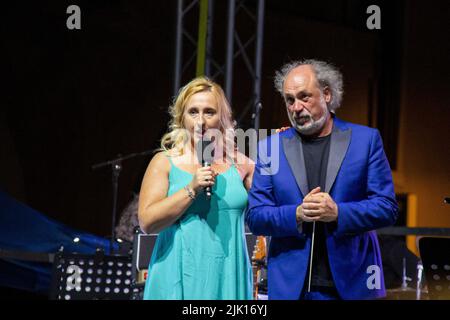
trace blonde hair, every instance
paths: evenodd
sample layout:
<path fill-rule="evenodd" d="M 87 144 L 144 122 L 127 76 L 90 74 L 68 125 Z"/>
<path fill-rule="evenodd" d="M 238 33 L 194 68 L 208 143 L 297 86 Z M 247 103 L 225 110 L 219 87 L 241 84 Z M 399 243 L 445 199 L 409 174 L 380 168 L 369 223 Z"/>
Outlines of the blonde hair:
<path fill-rule="evenodd" d="M 187 103 L 192 96 L 201 92 L 208 92 L 212 93 L 216 100 L 219 114 L 220 128 L 219 128 L 223 135 L 226 156 L 234 158 L 234 137 L 235 135 L 234 130 L 235 126 L 233 121 L 231 108 L 227 99 L 221 87 L 216 83 L 206 77 L 201 76 L 194 79 L 180 89 L 172 104 L 169 108 L 169 113 L 171 117 L 169 124 L 169 129 L 168 133 L 164 134 L 161 140 L 160 151 L 165 151 L 174 156 L 182 155 L 185 151 L 185 145 L 190 142 L 190 137 L 183 124 L 184 118 L 184 113 Z"/>

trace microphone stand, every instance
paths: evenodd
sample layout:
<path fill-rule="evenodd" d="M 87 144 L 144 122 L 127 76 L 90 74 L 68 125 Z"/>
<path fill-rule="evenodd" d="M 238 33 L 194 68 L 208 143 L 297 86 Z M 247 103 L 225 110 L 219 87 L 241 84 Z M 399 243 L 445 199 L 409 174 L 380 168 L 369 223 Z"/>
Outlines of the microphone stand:
<path fill-rule="evenodd" d="M 260 113 L 262 109 L 262 104 L 261 102 L 257 102 L 254 107 L 254 111 L 251 116 L 251 117 L 253 124 L 253 129 L 255 129 L 258 139 L 259 137 L 260 115 Z"/>
<path fill-rule="evenodd" d="M 412 280 L 411 278 L 407 276 L 406 269 L 406 259 L 407 258 L 403 257 L 402 262 L 403 266 L 402 269 L 402 280 L 401 289 L 405 291 L 408 291 L 410 288 L 407 283 L 407 281 L 411 281 Z"/>
<path fill-rule="evenodd" d="M 113 247 L 115 239 L 115 224 L 117 207 L 119 178 L 122 167 L 122 161 L 124 161 L 138 156 L 142 156 L 147 155 L 153 152 L 149 150 L 143 152 L 128 154 L 130 155 L 123 156 L 120 154 L 114 159 L 92 165 L 90 169 L 95 170 L 107 166 L 111 166 L 112 180 L 111 179 L 112 185 L 113 197 L 112 214 L 111 221 L 112 219 L 111 227 L 110 251 L 110 255 L 112 255 L 114 250 Z"/>

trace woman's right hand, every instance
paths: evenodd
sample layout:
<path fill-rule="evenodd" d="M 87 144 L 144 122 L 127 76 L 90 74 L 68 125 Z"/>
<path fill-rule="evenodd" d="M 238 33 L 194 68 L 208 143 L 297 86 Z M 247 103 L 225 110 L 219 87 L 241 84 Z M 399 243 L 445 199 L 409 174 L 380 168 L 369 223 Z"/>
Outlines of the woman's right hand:
<path fill-rule="evenodd" d="M 276 129 L 276 133 L 279 133 L 287 130 L 291 128 L 289 126 L 287 127 L 282 127 L 278 129 Z"/>
<path fill-rule="evenodd" d="M 192 179 L 190 183 L 191 188 L 195 191 L 196 194 L 202 189 L 208 186 L 213 186 L 215 182 L 215 177 L 218 175 L 212 170 L 211 166 L 207 166 L 209 167 L 202 167 L 198 168 Z"/>

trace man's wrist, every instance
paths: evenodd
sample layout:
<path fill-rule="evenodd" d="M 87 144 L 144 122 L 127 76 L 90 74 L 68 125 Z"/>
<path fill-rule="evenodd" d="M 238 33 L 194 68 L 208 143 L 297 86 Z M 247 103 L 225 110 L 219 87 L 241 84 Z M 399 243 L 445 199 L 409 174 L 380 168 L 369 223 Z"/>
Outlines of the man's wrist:
<path fill-rule="evenodd" d="M 301 208 L 302 207 L 298 206 L 296 212 L 296 219 L 297 229 L 300 234 L 302 231 L 303 221 L 301 217 Z"/>

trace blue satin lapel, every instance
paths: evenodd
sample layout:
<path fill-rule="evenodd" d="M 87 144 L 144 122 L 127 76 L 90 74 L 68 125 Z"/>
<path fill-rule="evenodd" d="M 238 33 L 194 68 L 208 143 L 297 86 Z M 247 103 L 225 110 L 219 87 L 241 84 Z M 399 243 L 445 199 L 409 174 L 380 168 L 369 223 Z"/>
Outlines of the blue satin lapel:
<path fill-rule="evenodd" d="M 325 190 L 326 193 L 329 193 L 333 185 L 340 168 L 349 146 L 351 138 L 351 128 L 346 128 L 345 130 L 341 130 L 337 125 L 334 125 L 330 143 L 330 148 L 327 171 Z"/>
<path fill-rule="evenodd" d="M 299 137 L 294 133 L 294 135 L 290 137 L 283 137 L 282 141 L 284 153 L 287 159 L 298 186 L 304 198 L 308 193 L 308 184 L 305 165 L 302 147 L 302 145 Z"/>
<path fill-rule="evenodd" d="M 333 128 L 330 144 L 330 150 L 327 171 L 326 183 L 324 192 L 329 193 L 333 185 L 341 166 L 349 146 L 351 138 L 351 129 L 341 124 L 336 118 Z M 290 136 L 282 138 L 283 150 L 301 193 L 305 196 L 309 191 L 304 158 L 300 137 L 295 132 Z"/>

